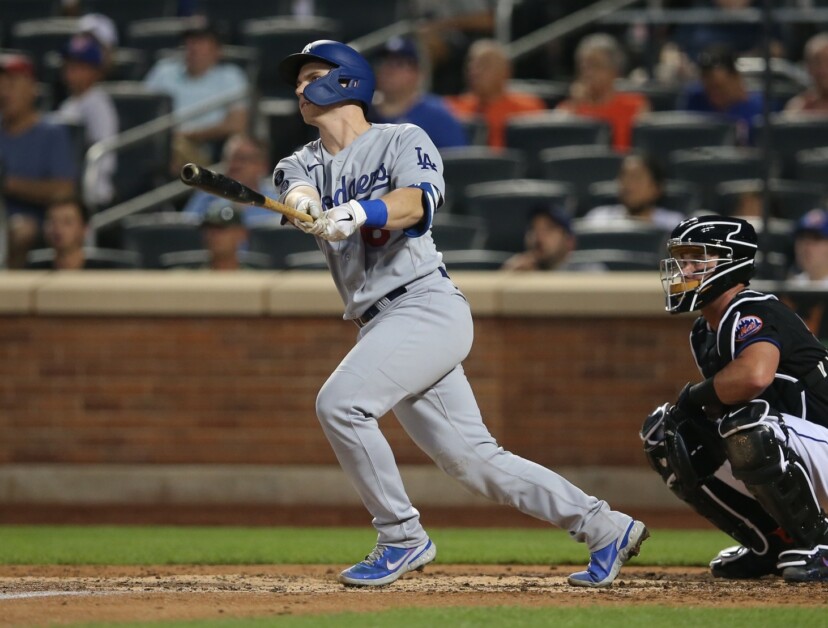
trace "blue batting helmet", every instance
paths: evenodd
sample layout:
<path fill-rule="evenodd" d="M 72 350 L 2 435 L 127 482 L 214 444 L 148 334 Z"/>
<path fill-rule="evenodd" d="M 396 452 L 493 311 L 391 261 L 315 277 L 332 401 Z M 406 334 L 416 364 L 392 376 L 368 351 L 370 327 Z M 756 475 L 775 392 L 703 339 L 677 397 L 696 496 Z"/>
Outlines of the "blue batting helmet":
<path fill-rule="evenodd" d="M 329 74 L 307 85 L 304 91 L 305 98 L 314 104 L 324 106 L 355 99 L 370 106 L 375 87 L 375 79 L 371 66 L 363 56 L 348 45 L 333 40 L 317 40 L 305 46 L 301 53 L 289 55 L 279 65 L 280 76 L 291 86 L 295 86 L 300 69 L 304 64 L 315 61 L 329 64 L 334 67 Z"/>

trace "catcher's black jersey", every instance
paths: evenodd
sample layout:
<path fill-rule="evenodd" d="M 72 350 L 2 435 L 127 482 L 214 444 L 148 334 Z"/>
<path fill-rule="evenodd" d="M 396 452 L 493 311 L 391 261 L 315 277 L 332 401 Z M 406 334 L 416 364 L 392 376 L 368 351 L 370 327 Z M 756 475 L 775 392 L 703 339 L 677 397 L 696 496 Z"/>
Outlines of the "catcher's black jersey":
<path fill-rule="evenodd" d="M 770 342 L 780 350 L 780 361 L 774 381 L 759 397 L 769 402 L 774 409 L 828 427 L 828 381 L 825 377 L 828 366 L 828 349 L 817 340 L 798 316 L 774 296 L 750 290 L 742 290 L 729 305 L 716 332 L 711 330 L 703 316 L 697 319 L 690 336 L 691 347 L 698 367 L 705 377 L 711 377 L 739 355 L 744 348 L 756 342 Z"/>

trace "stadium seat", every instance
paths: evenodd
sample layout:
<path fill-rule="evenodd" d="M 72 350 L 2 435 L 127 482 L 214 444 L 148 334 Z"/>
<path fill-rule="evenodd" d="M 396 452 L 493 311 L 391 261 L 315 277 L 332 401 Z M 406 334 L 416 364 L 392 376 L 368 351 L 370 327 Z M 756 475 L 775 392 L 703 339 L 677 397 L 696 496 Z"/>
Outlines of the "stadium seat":
<path fill-rule="evenodd" d="M 561 204 L 570 214 L 574 206 L 573 188 L 564 183 L 522 179 L 473 184 L 467 187 L 468 214 L 482 218 L 487 234 L 484 248 L 497 251 L 518 252 L 524 249 L 524 235 L 528 225 L 530 213 L 539 205 L 554 203 Z"/>
<path fill-rule="evenodd" d="M 229 42 L 235 43 L 240 41 L 241 34 L 239 28 L 242 22 L 248 20 L 290 15 L 296 0 L 198 0 L 198 9 L 199 13 L 209 16 L 211 20 L 222 27 L 227 33 Z"/>
<path fill-rule="evenodd" d="M 172 133 L 169 129 L 117 151 L 118 165 L 113 179 L 116 192 L 116 201 L 121 201 L 133 197 L 156 187 L 169 179 L 168 169 L 170 161 Z M 111 97 L 119 117 L 119 128 L 122 132 L 171 112 L 173 107 L 170 95 L 148 91 L 141 82 L 114 82 L 100 84 Z"/>
<path fill-rule="evenodd" d="M 699 194 L 697 186 L 690 182 L 675 180 L 668 180 L 665 184 L 663 196 L 660 205 L 666 209 L 674 210 L 688 215 L 699 209 Z M 599 181 L 590 185 L 588 189 L 586 201 L 588 210 L 603 205 L 618 204 L 618 196 L 617 181 L 611 181 Z"/>
<path fill-rule="evenodd" d="M 161 269 L 161 256 L 166 253 L 199 249 L 202 247 L 202 237 L 200 231 L 198 217 L 176 212 L 168 213 L 159 213 L 130 216 L 123 220 L 122 235 L 125 250 L 136 252 L 140 257 L 142 269 Z"/>
<path fill-rule="evenodd" d="M 769 182 L 771 213 L 771 217 L 789 220 L 797 220 L 811 209 L 824 206 L 825 194 L 824 186 L 813 183 L 776 179 Z M 764 182 L 759 179 L 746 180 L 728 181 L 718 185 L 716 197 L 718 202 L 714 208 L 716 212 L 725 215 L 733 215 L 742 194 L 762 194 L 764 189 Z"/>
<path fill-rule="evenodd" d="M 190 251 L 179 251 L 162 254 L 159 259 L 161 269 L 202 269 L 208 266 L 210 258 L 208 250 L 192 250 Z M 271 268 L 271 260 L 270 256 L 258 253 L 247 251 L 239 251 L 237 255 L 239 262 L 250 269 L 265 270 Z"/>
<path fill-rule="evenodd" d="M 763 178 L 764 163 L 760 152 L 756 149 L 733 147 L 707 147 L 673 151 L 670 157 L 670 171 L 676 179 L 693 182 L 698 186 L 701 196 L 700 200 L 702 208 L 710 209 L 716 206 L 716 186 L 720 183 L 731 180 Z"/>
<path fill-rule="evenodd" d="M 291 154 L 301 146 L 318 136 L 318 132 L 315 128 L 305 124 L 300 113 L 297 98 L 273 98 L 259 100 L 258 111 L 261 117 L 265 120 L 269 137 L 269 151 L 270 163 L 275 166 L 281 159 Z"/>
<path fill-rule="evenodd" d="M 654 253 L 616 249 L 585 249 L 583 250 L 574 250 L 567 259 L 567 266 L 572 270 L 578 270 L 602 267 L 608 271 L 627 271 L 658 272 L 660 260 L 666 255 L 658 255 Z"/>
<path fill-rule="evenodd" d="M 114 52 L 112 56 L 112 64 L 106 76 L 106 81 L 138 81 L 144 78 L 149 68 L 150 60 L 146 51 L 131 48 L 119 47 Z"/>
<path fill-rule="evenodd" d="M 331 19 L 338 23 L 341 36 L 340 41 L 348 42 L 388 26 L 405 16 L 398 9 L 398 3 L 393 0 L 360 0 L 358 6 L 352 3 L 341 0 L 315 0 L 314 7 L 314 14 L 321 17 Z"/>
<path fill-rule="evenodd" d="M 2 33 L 2 42 L 5 46 L 10 39 L 12 29 L 16 23 L 59 15 L 62 0 L 1 0 L 0 5 L 0 33 Z"/>
<path fill-rule="evenodd" d="M 249 227 L 248 250 L 254 253 L 265 255 L 270 259 L 269 268 L 274 269 L 284 269 L 288 267 L 286 259 L 290 254 L 320 250 L 314 238 L 290 226 L 281 226 L 278 218 L 274 222 L 260 223 Z"/>
<path fill-rule="evenodd" d="M 182 44 L 182 37 L 184 32 L 193 25 L 193 18 L 187 17 L 155 17 L 155 18 L 135 20 L 127 24 L 124 43 L 130 47 L 144 50 L 152 54 L 159 50 L 176 48 Z M 216 25 L 221 32 L 222 38 L 226 38 L 226 34 L 222 29 L 222 25 Z"/>
<path fill-rule="evenodd" d="M 512 79 L 508 81 L 507 89 L 512 92 L 528 93 L 542 99 L 550 110 L 554 108 L 569 96 L 570 83 L 546 80 L 534 79 Z"/>
<path fill-rule="evenodd" d="M 778 161 L 780 176 L 787 178 L 796 175 L 796 154 L 800 151 L 808 149 L 823 148 L 828 146 L 828 119 L 821 116 L 816 116 L 805 114 L 775 114 L 771 119 L 770 146 Z M 757 146 L 762 146 L 765 127 L 760 124 L 757 128 Z"/>
<path fill-rule="evenodd" d="M 84 254 L 89 264 L 90 269 L 104 269 L 121 270 L 138 269 L 140 260 L 139 255 L 134 252 L 121 250 L 92 247 L 84 247 Z M 40 269 L 51 269 L 54 261 L 55 253 L 54 249 L 36 249 L 29 252 L 26 259 L 26 267 L 33 270 Z"/>
<path fill-rule="evenodd" d="M 241 25 L 241 44 L 248 47 L 257 48 L 260 52 L 261 65 L 257 87 L 262 97 L 295 98 L 294 87 L 283 83 L 278 74 L 278 66 L 282 59 L 288 55 L 302 50 L 307 43 L 320 39 L 339 39 L 339 25 L 331 20 L 320 18 L 294 18 L 278 17 L 244 21 Z"/>
<path fill-rule="evenodd" d="M 652 111 L 656 112 L 675 111 L 679 98 L 680 92 L 679 88 L 653 82 L 638 84 L 631 81 L 623 80 L 617 80 L 615 84 L 615 90 L 624 93 L 638 93 L 644 95 L 648 100 Z"/>
<path fill-rule="evenodd" d="M 514 253 L 509 252 L 484 249 L 474 249 L 470 250 L 458 250 L 448 251 L 443 254 L 443 262 L 446 268 L 449 273 L 456 271 L 484 271 L 499 270 L 502 266 Z"/>
<path fill-rule="evenodd" d="M 621 219 L 599 223 L 575 219 L 571 225 L 576 238 L 576 250 L 603 250 L 626 251 L 648 255 L 658 256 L 659 259 L 664 256 L 664 247 L 669 233 L 660 228 L 638 221 Z"/>
<path fill-rule="evenodd" d="M 590 208 L 586 206 L 587 191 L 592 182 L 614 179 L 618 174 L 623 156 L 609 147 L 588 145 L 546 149 L 541 151 L 539 157 L 541 165 L 543 178 L 552 181 L 560 181 L 568 183 L 572 186 L 577 199 L 577 212 L 581 213 Z"/>
<path fill-rule="evenodd" d="M 145 19 L 176 16 L 178 0 L 80 0 L 81 14 L 90 13 L 100 13 L 107 16 L 114 21 L 123 35 L 123 29 L 126 24 L 136 21 Z M 200 5 L 204 0 L 199 0 Z"/>
<path fill-rule="evenodd" d="M 598 145 L 609 146 L 610 130 L 609 125 L 602 121 L 559 112 L 541 112 L 532 114 L 525 114 L 511 118 L 506 125 L 506 143 L 507 147 L 523 151 L 527 158 L 527 167 L 526 176 L 537 178 L 543 175 L 540 160 L 540 152 L 545 149 L 566 146 L 594 144 Z"/>
<path fill-rule="evenodd" d="M 474 117 L 462 117 L 460 122 L 465 132 L 466 137 L 471 146 L 487 146 L 488 136 L 488 125 L 482 118 Z"/>
<path fill-rule="evenodd" d="M 828 188 L 828 147 L 824 148 L 817 148 L 798 151 L 795 158 L 796 164 L 796 179 L 800 181 L 811 182 L 822 185 L 823 187 Z"/>
<path fill-rule="evenodd" d="M 749 217 L 748 221 L 755 227 L 759 240 L 759 250 L 756 257 L 756 279 L 783 280 L 788 277 L 794 258 L 793 246 L 794 238 L 794 223 L 788 220 L 776 219 L 770 219 L 766 233 L 762 219 Z"/>
<path fill-rule="evenodd" d="M 472 216 L 455 216 L 437 213 L 434 217 L 432 224 L 432 237 L 439 251 L 443 252 L 447 251 L 476 249 L 481 247 L 486 238 L 485 225 L 480 218 Z"/>
<path fill-rule="evenodd" d="M 524 154 L 516 150 L 497 151 L 485 146 L 470 146 L 445 149 L 441 151 L 444 169 L 444 178 L 446 186 L 445 198 L 450 213 L 466 213 L 466 189 L 471 184 L 520 178 L 525 170 Z"/>
<path fill-rule="evenodd" d="M 632 144 L 634 148 L 651 154 L 659 158 L 666 164 L 670 153 L 675 150 L 709 146 L 725 146 L 734 144 L 736 136 L 736 126 L 731 120 L 717 115 L 686 112 L 656 112 L 643 115 L 634 122 L 632 134 Z"/>

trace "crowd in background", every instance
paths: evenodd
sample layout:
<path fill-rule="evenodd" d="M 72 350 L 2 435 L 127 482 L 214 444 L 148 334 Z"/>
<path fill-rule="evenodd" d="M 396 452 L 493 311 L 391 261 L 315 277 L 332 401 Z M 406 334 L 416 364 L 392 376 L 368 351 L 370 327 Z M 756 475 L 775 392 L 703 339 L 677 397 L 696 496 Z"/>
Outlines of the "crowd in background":
<path fill-rule="evenodd" d="M 375 122 L 411 122 L 422 127 L 442 151 L 475 145 L 497 151 L 511 148 L 505 128 L 517 116 L 540 115 L 577 116 L 606 122 L 610 131 L 609 146 L 621 156 L 616 176 L 616 201 L 573 210 L 553 200 L 538 203 L 526 216 L 525 251 L 514 250 L 502 268 L 510 270 L 598 270 L 601 263 L 576 263 L 569 256 L 579 247 L 575 226 L 623 220 L 652 225 L 667 233 L 688 213 L 710 213 L 711 207 L 675 207 L 665 195 L 669 163 L 663 157 L 641 151 L 633 142 L 634 124 L 655 109 L 647 88 L 655 85 L 676 94 L 673 110 L 718 114 L 735 123 L 735 146 L 757 147 L 757 126 L 766 112 L 828 114 L 828 36 L 814 27 L 774 25 L 770 53 L 801 68 L 808 81 L 797 94 L 786 92 L 767 104 L 755 76 L 740 69 L 740 59 L 762 52 L 762 23 L 684 24 L 647 33 L 646 47 L 639 24 L 602 29 L 598 25 L 542 47 L 528 58 L 511 59 L 508 47 L 494 39 L 497 2 L 483 0 L 399 2 L 399 14 L 424 20 L 411 36 L 392 38 L 370 53 L 379 86 L 368 118 Z M 0 148 L 9 268 L 107 268 L 90 248 L 89 211 L 100 212 L 121 201 L 114 176 L 128 167 L 111 151 L 96 166 L 94 179 L 84 175 L 82 155 L 90 146 L 122 131 L 117 109 L 105 86 L 113 74 L 125 27 L 100 13 L 83 14 L 84 2 L 62 1 L 57 12 L 77 18 L 75 29 L 60 46 L 60 69 L 49 86 L 42 61 L 24 51 L 4 51 L 0 57 Z M 269 179 L 272 163 L 271 143 L 277 139 L 264 128 L 255 106 L 259 80 L 225 57 L 226 28 L 202 12 L 197 1 L 175 3 L 175 14 L 191 18 L 180 34 L 180 53 L 154 58 L 140 79 L 145 89 L 170 95 L 173 111 L 181 112 L 219 95 L 237 92 L 247 96 L 205 113 L 186 117 L 173 130 L 165 176 L 171 181 L 185 162 L 209 164 L 220 160 L 231 176 L 268 195 L 277 195 Z M 201 229 L 202 255 L 186 267 L 252 268 L 247 230 L 275 219 L 265 210 L 237 206 L 198 191 L 175 200 L 174 209 Z M 793 245 L 786 273 L 793 281 L 828 283 L 828 217 L 821 205 L 789 222 Z M 532 29 L 582 7 L 582 3 L 525 3 L 514 16 L 513 29 L 532 18 Z M 766 197 L 755 190 L 739 197 L 733 214 L 760 219 Z M 723 12 L 751 7 L 751 0 L 711 0 L 703 2 L 666 2 L 667 7 L 702 7 Z M 293 16 L 313 15 L 314 1 L 282 3 Z M 552 95 L 548 86 L 566 81 L 566 90 Z M 778 199 L 772 199 L 771 213 L 783 216 Z M 644 48 L 657 50 L 645 68 Z M 43 85 L 50 89 L 53 101 L 44 100 Z"/>

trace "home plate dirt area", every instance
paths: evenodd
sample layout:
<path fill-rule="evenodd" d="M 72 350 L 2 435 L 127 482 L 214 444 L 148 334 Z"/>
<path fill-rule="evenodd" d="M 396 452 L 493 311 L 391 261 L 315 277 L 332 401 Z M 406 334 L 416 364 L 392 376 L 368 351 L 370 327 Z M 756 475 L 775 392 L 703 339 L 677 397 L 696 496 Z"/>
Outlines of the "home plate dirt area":
<path fill-rule="evenodd" d="M 521 605 L 529 607 L 564 607 L 650 604 L 700 607 L 827 606 L 828 585 L 788 585 L 778 578 L 744 581 L 714 580 L 705 568 L 663 568 L 628 566 L 610 589 L 598 590 L 575 589 L 566 583 L 566 576 L 580 567 L 449 565 L 430 565 L 424 572 L 409 574 L 390 586 L 376 589 L 346 588 L 336 582 L 336 575 L 343 566 L 305 565 L 271 566 L 182 566 L 120 567 L 86 566 L 0 566 L 0 626 L 25 626 L 102 621 L 137 621 L 310 614 L 389 609 L 410 606 L 468 606 Z"/>

